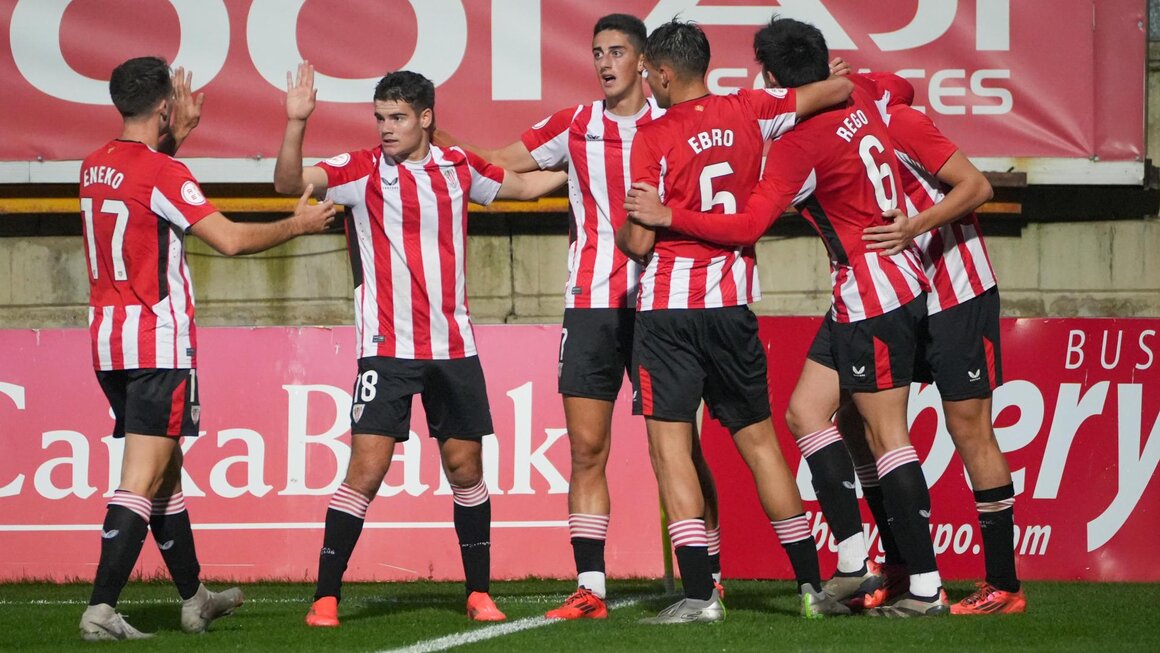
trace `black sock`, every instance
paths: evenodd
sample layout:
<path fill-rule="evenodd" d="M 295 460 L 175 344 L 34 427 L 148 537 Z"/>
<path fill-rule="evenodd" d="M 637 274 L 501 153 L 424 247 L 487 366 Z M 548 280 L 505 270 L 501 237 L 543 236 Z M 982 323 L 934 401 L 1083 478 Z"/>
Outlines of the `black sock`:
<path fill-rule="evenodd" d="M 897 544 L 905 560 L 910 574 L 916 574 L 937 571 L 930 531 L 930 496 L 920 463 L 914 460 L 897 466 L 880 477 L 882 492 L 891 530 L 896 537 Z"/>
<path fill-rule="evenodd" d="M 120 593 L 127 582 L 141 551 L 148 527 L 146 520 L 137 513 L 122 505 L 109 504 L 102 528 L 101 553 L 89 605 L 106 604 L 115 607 Z M 149 499 L 142 499 L 147 506 Z"/>
<path fill-rule="evenodd" d="M 171 576 L 182 599 L 186 601 L 195 595 L 200 585 L 200 568 L 195 548 L 188 512 L 184 509 L 175 514 L 152 514 L 149 526 Z"/>
<path fill-rule="evenodd" d="M 813 539 L 809 538 L 782 545 L 789 559 L 794 572 L 798 587 L 800 593 L 804 584 L 808 583 L 812 585 L 815 591 L 821 591 L 822 585 L 816 547 Z"/>
<path fill-rule="evenodd" d="M 490 580 L 490 544 L 491 506 L 490 499 L 471 507 L 454 504 L 454 523 L 460 546 L 465 576 L 466 591 L 469 596 L 473 592 L 489 592 Z"/>
<path fill-rule="evenodd" d="M 974 491 L 974 497 L 979 511 L 978 516 L 983 542 L 987 582 L 1000 590 L 1016 593 L 1020 588 L 1020 582 L 1017 577 L 1015 566 L 1013 505 L 1014 501 L 1014 488 L 1012 483 L 998 488 Z M 988 510 L 982 511 L 985 506 Z"/>
<path fill-rule="evenodd" d="M 711 574 L 715 575 L 719 575 L 721 573 L 721 569 L 720 554 L 716 553 L 708 556 Z"/>
<path fill-rule="evenodd" d="M 841 542 L 854 535 L 862 533 L 862 522 L 855 489 L 855 470 L 846 447 L 841 441 L 837 441 L 813 453 L 806 458 L 811 474 L 813 487 L 826 520 L 837 542 Z"/>
<path fill-rule="evenodd" d="M 605 547 L 605 540 L 577 537 L 572 537 L 571 541 L 577 573 L 594 572 L 605 573 L 605 561 L 604 557 Z"/>
<path fill-rule="evenodd" d="M 685 597 L 700 600 L 708 600 L 713 597 L 714 588 L 712 575 L 706 546 L 680 546 L 675 549 Z"/>
<path fill-rule="evenodd" d="M 318 579 L 314 600 L 327 596 L 341 598 L 342 577 L 347 568 L 350 557 L 363 529 L 364 519 L 334 508 L 327 508 L 323 546 L 320 552 Z"/>
<path fill-rule="evenodd" d="M 871 512 L 877 528 L 880 542 L 885 556 L 885 564 L 894 565 L 905 565 L 906 561 L 899 549 L 889 522 L 884 503 L 881 487 L 877 486 L 863 487 L 864 497 Z"/>

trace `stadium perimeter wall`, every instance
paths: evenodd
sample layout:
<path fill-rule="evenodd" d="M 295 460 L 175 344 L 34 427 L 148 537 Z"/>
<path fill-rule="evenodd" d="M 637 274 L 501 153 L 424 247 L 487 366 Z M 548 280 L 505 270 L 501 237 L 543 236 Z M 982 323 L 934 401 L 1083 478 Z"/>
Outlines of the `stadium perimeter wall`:
<path fill-rule="evenodd" d="M 1160 311 L 1160 219 L 1143 216 L 1137 219 L 1026 223 L 1013 230 L 1007 217 L 984 222 L 988 245 L 1000 282 L 1005 317 L 1157 317 Z M 342 235 L 306 237 L 261 255 L 231 259 L 221 258 L 194 237 L 188 240 L 200 324 L 207 326 L 339 325 L 352 323 L 351 280 Z M 472 313 L 479 323 L 554 323 L 562 316 L 568 237 L 554 233 L 521 233 L 500 216 L 476 215 L 477 224 L 488 222 L 484 233 L 469 236 L 468 285 Z M 38 328 L 83 326 L 86 318 L 87 285 L 81 239 L 76 236 L 0 238 L 0 302 L 0 328 Z M 815 235 L 765 237 L 758 248 L 764 298 L 754 309 L 763 315 L 821 315 L 829 303 L 829 278 L 824 250 Z"/>

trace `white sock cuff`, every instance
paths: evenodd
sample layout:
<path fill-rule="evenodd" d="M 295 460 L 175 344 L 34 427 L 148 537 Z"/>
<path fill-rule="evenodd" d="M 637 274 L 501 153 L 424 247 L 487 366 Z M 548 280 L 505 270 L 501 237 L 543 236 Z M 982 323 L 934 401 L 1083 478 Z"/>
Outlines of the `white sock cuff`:
<path fill-rule="evenodd" d="M 583 538 L 603 541 L 607 539 L 607 533 L 610 519 L 609 515 L 571 513 L 568 518 L 570 538 Z"/>
<path fill-rule="evenodd" d="M 473 507 L 481 505 L 489 500 L 489 493 L 485 482 L 481 480 L 476 484 L 469 487 L 461 487 L 452 485 L 453 499 L 455 504 L 465 507 Z"/>

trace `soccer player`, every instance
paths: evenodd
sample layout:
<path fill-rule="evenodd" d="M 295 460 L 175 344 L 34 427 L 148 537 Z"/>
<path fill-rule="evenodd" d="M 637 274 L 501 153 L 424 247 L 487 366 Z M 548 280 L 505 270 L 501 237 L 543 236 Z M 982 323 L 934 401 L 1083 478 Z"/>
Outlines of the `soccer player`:
<path fill-rule="evenodd" d="M 653 466 L 670 522 L 669 529 L 680 567 L 685 597 L 648 621 L 659 624 L 721 620 L 725 614 L 709 573 L 702 497 L 692 461 L 692 425 L 699 402 L 705 400 L 713 416 L 729 429 L 757 484 L 759 498 L 795 570 L 805 617 L 849 612 L 822 591 L 816 551 L 792 473 L 779 450 L 771 422 L 765 351 L 758 340 L 756 318 L 746 305 L 760 298 L 753 247 L 721 247 L 708 240 L 686 237 L 669 230 L 652 230 L 630 220 L 617 231 L 617 245 L 632 257 L 648 261 L 639 288 L 633 350 L 634 411 L 645 416 Z M 662 186 L 669 206 L 734 213 L 756 185 L 763 142 L 791 129 L 797 118 L 848 98 L 852 84 L 841 78 L 794 90 L 745 90 L 729 96 L 710 96 L 705 81 L 711 51 L 703 31 L 694 24 L 674 20 L 653 30 L 644 49 L 647 81 L 660 106 L 669 108 L 665 116 L 640 128 L 631 158 L 632 180 Z"/>
<path fill-rule="evenodd" d="M 495 164 L 517 172 L 567 168 L 575 238 L 571 243 L 560 353 L 558 389 L 562 397 L 571 451 L 571 471 L 568 501 L 570 537 L 578 576 L 577 591 L 545 615 L 550 619 L 607 618 L 604 550 L 611 510 L 606 470 L 611 444 L 611 423 L 615 400 L 631 361 L 636 292 L 641 267 L 615 247 L 615 231 L 625 220 L 623 202 L 630 180 L 628 163 L 637 129 L 661 116 L 665 111 L 645 95 L 641 77 L 647 29 L 638 17 L 614 13 L 599 19 L 594 26 L 592 46 L 593 65 L 604 99 L 559 110 L 504 148 L 488 151 L 467 147 Z M 720 581 L 719 530 L 714 482 L 694 435 L 693 454 L 699 480 L 706 498 L 706 523 L 711 566 L 715 581 Z M 436 141 L 454 142 L 447 133 L 437 132 Z"/>
<path fill-rule="evenodd" d="M 491 506 L 482 471 L 481 438 L 494 432 L 482 368 L 478 358 L 466 301 L 465 259 L 468 200 L 487 205 L 495 198 L 530 199 L 543 194 L 562 183 L 562 173 L 512 174 L 458 148 L 445 149 L 431 145 L 429 138 L 434 119 L 435 89 L 430 80 L 412 71 L 395 71 L 380 79 L 372 98 L 379 139 L 376 147 L 344 153 L 311 167 L 302 166 L 302 147 L 306 124 L 315 107 L 314 70 L 304 61 L 293 76 L 287 75 L 287 125 L 275 169 L 275 189 L 282 193 L 297 193 L 307 188 L 347 207 L 346 227 L 354 284 L 358 370 L 353 392 L 351 456 L 346 476 L 327 509 L 315 600 L 305 620 L 309 626 L 339 626 L 338 611 L 342 577 L 362 529 L 366 512 L 388 470 L 396 443 L 408 440 L 412 397 L 421 394 L 431 436 L 437 439 L 445 473 L 453 489 L 454 521 L 465 572 L 468 617 L 479 622 L 505 619 L 489 595 Z"/>
<path fill-rule="evenodd" d="M 1025 612 L 1026 600 L 1015 570 L 1013 505 L 1014 491 L 1010 471 L 995 437 L 991 417 L 992 390 L 1002 383 L 999 324 L 999 297 L 996 279 L 985 247 L 975 210 L 992 196 L 991 185 L 959 149 L 941 133 L 930 118 L 909 106 L 913 98 L 913 87 L 897 75 L 869 75 L 881 90 L 888 91 L 888 130 L 896 147 L 902 184 L 911 218 L 898 218 L 890 224 L 866 228 L 864 238 L 872 248 L 890 256 L 916 242 L 932 287 L 927 297 L 928 318 L 920 347 L 918 381 L 935 383 L 939 388 L 948 430 L 970 477 L 982 536 L 986 575 L 976 592 L 950 607 L 952 614 L 996 614 Z M 863 486 L 877 484 L 872 468 L 863 467 L 865 453 L 855 445 L 863 439 L 860 419 L 838 420 L 839 427 L 851 426 L 848 441 L 864 473 Z M 877 601 L 885 600 L 907 570 L 894 545 L 887 554 L 886 589 L 878 594 Z M 877 519 L 884 545 L 892 545 L 889 524 Z"/>
<path fill-rule="evenodd" d="M 630 218 L 721 244 L 752 245 L 792 201 L 823 238 L 830 255 L 834 283 L 833 306 L 814 343 L 794 394 L 809 395 L 818 384 L 818 359 L 826 359 L 830 371 L 836 368 L 841 389 L 849 392 L 868 425 L 869 446 L 874 455 L 891 523 L 910 568 L 909 592 L 870 613 L 883 616 L 923 616 L 944 614 L 949 610 L 936 565 L 929 530 L 930 499 L 919 461 L 909 441 L 906 408 L 920 322 L 925 315 L 924 289 L 929 285 L 913 250 L 906 249 L 889 257 L 868 249 L 862 238 L 863 228 L 881 223 L 883 212 L 896 208 L 900 197 L 897 164 L 889 135 L 870 95 L 858 89 L 847 104 L 819 113 L 771 146 L 761 183 L 749 198 L 744 213 L 731 216 L 690 211 L 682 207 L 662 208 L 654 188 L 629 196 Z M 826 41 L 815 27 L 795 20 L 775 18 L 755 36 L 755 46 L 768 85 L 795 88 L 828 77 Z M 833 426 L 799 443 L 813 471 L 813 456 L 823 451 L 849 459 Z M 831 383 L 816 389 L 824 396 L 835 396 L 826 418 L 837 408 L 837 393 L 830 376 Z"/>
<path fill-rule="evenodd" d="M 200 570 L 181 486 L 182 437 L 197 437 L 200 414 L 196 368 L 196 340 L 192 286 L 182 244 L 188 231 L 227 256 L 264 250 L 298 235 L 323 231 L 335 214 L 330 201 L 309 207 L 305 193 L 292 216 L 272 223 L 234 223 L 210 205 L 186 166 L 160 150 L 175 152 L 199 117 L 202 96 L 190 96 L 190 77 L 180 70 L 171 78 L 168 64 L 158 57 L 131 58 L 114 69 L 110 81 L 110 97 L 123 118 L 123 133 L 88 156 L 81 165 L 80 200 L 91 293 L 89 315 L 94 369 L 115 416 L 114 437 L 124 439 L 121 480 L 108 506 L 102 529 L 101 552 L 91 598 L 79 624 L 85 640 L 136 639 L 151 637 L 130 626 L 114 609 L 150 529 L 182 599 L 181 628 L 187 632 L 204 632 L 213 619 L 231 613 L 244 599 L 238 587 L 214 594 L 199 581 Z"/>

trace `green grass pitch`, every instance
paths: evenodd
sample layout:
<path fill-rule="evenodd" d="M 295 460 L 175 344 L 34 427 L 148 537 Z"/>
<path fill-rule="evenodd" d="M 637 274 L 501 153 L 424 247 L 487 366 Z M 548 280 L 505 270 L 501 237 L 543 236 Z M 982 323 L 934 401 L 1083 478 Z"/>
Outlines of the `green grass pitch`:
<path fill-rule="evenodd" d="M 952 617 L 905 620 L 881 620 L 859 617 L 809 621 L 796 617 L 796 593 L 791 582 L 726 581 L 728 616 L 724 623 L 661 627 L 639 625 L 636 619 L 653 614 L 673 600 L 656 581 L 611 581 L 610 596 L 618 603 L 607 621 L 544 622 L 538 617 L 557 604 L 573 587 L 572 582 L 528 580 L 493 584 L 493 596 L 509 617 L 508 626 L 475 625 L 465 620 L 463 586 L 455 583 L 347 584 L 340 612 L 344 625 L 334 630 L 309 629 L 302 623 L 313 587 L 305 584 L 254 584 L 243 587 L 248 601 L 235 615 L 216 622 L 208 635 L 192 636 L 179 632 L 176 592 L 168 584 L 133 582 L 127 588 L 118 607 L 139 630 L 157 633 L 152 641 L 92 644 L 79 641 L 77 626 L 89 589 L 85 584 L 54 585 L 37 583 L 0 585 L 0 650 L 39 651 L 90 650 L 183 651 L 386 651 L 421 644 L 423 650 L 443 650 L 437 638 L 494 636 L 454 650 L 485 651 L 789 651 L 894 652 L 905 651 L 1160 651 L 1160 629 L 1154 615 L 1160 584 L 1026 583 L 1030 609 L 1027 614 L 1001 617 Z M 972 588 L 960 582 L 947 588 L 954 601 Z"/>

